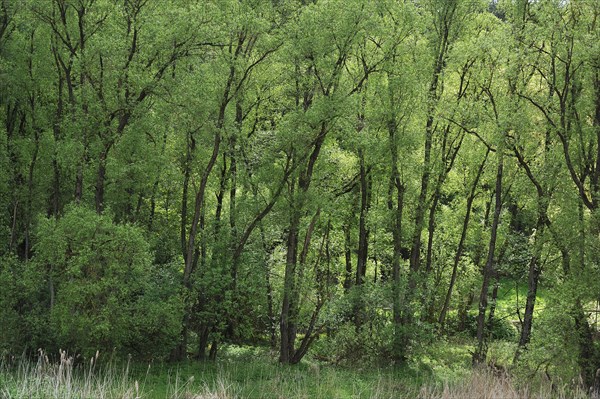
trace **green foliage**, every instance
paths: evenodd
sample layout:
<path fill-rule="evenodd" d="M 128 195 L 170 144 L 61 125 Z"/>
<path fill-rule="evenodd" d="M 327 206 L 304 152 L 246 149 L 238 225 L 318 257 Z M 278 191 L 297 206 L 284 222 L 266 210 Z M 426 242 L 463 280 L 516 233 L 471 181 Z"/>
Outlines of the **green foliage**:
<path fill-rule="evenodd" d="M 466 332 L 470 337 L 475 338 L 477 334 L 477 314 L 473 312 L 467 313 L 466 320 L 460 321 L 456 312 L 450 312 L 447 320 L 449 331 L 453 334 L 464 332 Z M 492 319 L 491 327 L 489 329 L 490 337 L 496 340 L 500 340 L 515 341 L 517 337 L 517 330 L 508 319 L 496 317 Z"/>
<path fill-rule="evenodd" d="M 45 277 L 53 283 L 55 300 L 50 310 L 50 325 L 58 346 L 71 349 L 89 356 L 97 350 L 108 352 L 115 350 L 119 353 L 130 353 L 144 357 L 162 357 L 167 354 L 179 333 L 179 325 L 181 318 L 181 303 L 178 296 L 177 276 L 172 268 L 152 265 L 149 251 L 141 230 L 133 226 L 113 224 L 108 216 L 102 216 L 84 207 L 73 206 L 59 219 L 42 219 L 36 234 L 38 238 L 34 263 L 40 270 L 47 271 Z"/>
<path fill-rule="evenodd" d="M 22 350 L 35 350 L 39 347 L 51 345 L 54 337 L 53 332 L 48 328 L 49 318 L 47 310 L 46 279 L 44 273 L 32 264 L 20 261 L 13 256 L 8 255 L 0 258 L 0 310 L 0 352 L 11 352 L 18 348 Z"/>
<path fill-rule="evenodd" d="M 126 1 L 27 0 L 1 3 L 0 13 L 0 351 L 65 348 L 88 355 L 99 349 L 148 358 L 199 356 L 228 344 L 271 344 L 292 353 L 304 342 L 313 344 L 317 357 L 344 364 L 406 362 L 425 373 L 448 370 L 446 356 L 462 364 L 475 332 L 481 286 L 496 279 L 501 283 L 486 346 L 504 365 L 520 336 L 528 291 L 537 286 L 531 341 L 519 350 L 521 373 L 545 372 L 564 380 L 583 375 L 588 385 L 600 365 L 596 319 L 592 319 L 600 293 L 600 142 L 600 38 L 598 1 L 453 0 L 301 1 L 296 0 Z M 442 338 L 463 340 L 461 349 L 440 350 L 433 343 Z M 309 388 L 312 393 L 335 397 L 337 391 Z M 365 266 L 365 284 L 359 285 L 358 264 Z M 445 326 L 436 326 L 442 314 L 448 314 Z"/>

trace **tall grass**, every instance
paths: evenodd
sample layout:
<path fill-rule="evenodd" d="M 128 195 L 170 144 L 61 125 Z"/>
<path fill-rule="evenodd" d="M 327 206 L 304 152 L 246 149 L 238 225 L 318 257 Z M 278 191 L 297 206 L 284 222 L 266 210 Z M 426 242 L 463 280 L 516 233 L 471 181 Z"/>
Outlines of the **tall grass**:
<path fill-rule="evenodd" d="M 389 399 L 393 398 L 452 399 L 474 398 L 485 399 L 590 398 L 585 389 L 554 385 L 547 381 L 536 382 L 535 386 L 516 382 L 508 374 L 487 368 L 475 369 L 470 373 L 450 381 L 442 381 L 432 376 L 427 377 L 385 369 L 377 370 L 352 370 L 307 363 L 296 367 L 281 367 L 272 360 L 261 358 L 252 360 L 241 358 L 226 359 L 220 363 L 187 363 L 168 366 L 162 365 L 151 371 L 149 366 L 144 373 L 139 366 L 130 367 L 129 362 L 123 364 L 110 361 L 99 362 L 99 354 L 85 361 L 62 351 L 53 362 L 44 352 L 40 351 L 35 361 L 24 358 L 5 358 L 0 364 L 0 399 L 31 398 L 73 399 L 78 398 L 166 399 L 297 398 L 362 398 Z"/>
<path fill-rule="evenodd" d="M 423 399 L 462 399 L 467 398 L 490 399 L 544 399 L 548 398 L 565 399 L 578 399 L 591 398 L 586 390 L 579 385 L 572 387 L 565 385 L 559 387 L 546 380 L 538 383 L 534 386 L 530 384 L 517 384 L 507 373 L 499 373 L 492 369 L 480 368 L 473 371 L 469 377 L 463 380 L 453 383 L 446 382 L 441 385 L 427 385 L 422 387 L 419 397 Z"/>
<path fill-rule="evenodd" d="M 65 351 L 61 350 L 57 361 L 51 361 L 46 353 L 40 350 L 36 361 L 31 361 L 25 356 L 18 358 L 5 356 L 0 364 L 0 398 L 5 399 L 37 398 L 68 399 L 90 398 L 107 399 L 111 398 L 134 399 L 139 399 L 143 398 L 138 381 L 132 380 L 129 374 L 129 361 L 120 370 L 114 362 L 109 362 L 103 366 L 98 365 L 99 353 L 87 361 L 71 356 Z"/>

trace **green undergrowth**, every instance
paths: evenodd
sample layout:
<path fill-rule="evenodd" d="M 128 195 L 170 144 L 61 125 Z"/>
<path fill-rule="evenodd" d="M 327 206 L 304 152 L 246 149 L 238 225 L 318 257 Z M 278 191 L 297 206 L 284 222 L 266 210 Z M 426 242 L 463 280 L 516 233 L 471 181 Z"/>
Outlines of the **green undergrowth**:
<path fill-rule="evenodd" d="M 0 399 L 27 398 L 83 398 L 87 397 L 164 399 L 168 398 L 187 399 L 220 398 L 415 398 L 424 387 L 442 387 L 446 384 L 463 379 L 469 374 L 468 352 L 463 345 L 449 342 L 439 342 L 430 346 L 420 354 L 420 360 L 410 362 L 402 367 L 374 367 L 369 364 L 358 364 L 351 366 L 335 366 L 307 357 L 299 365 L 285 366 L 278 364 L 276 353 L 266 348 L 229 346 L 223 348 L 217 361 L 199 361 L 191 360 L 175 363 L 162 362 L 150 363 L 132 363 L 103 360 L 102 354 L 95 360 L 73 359 L 65 354 L 59 359 L 42 358 L 37 360 L 15 359 L 4 362 L 0 368 Z"/>
<path fill-rule="evenodd" d="M 516 322 L 519 318 L 519 314 L 524 317 L 525 308 L 527 297 L 528 289 L 527 285 L 522 283 L 518 284 L 513 280 L 509 279 L 501 279 L 498 292 L 497 305 L 496 313 L 499 319 L 508 319 Z M 545 307 L 546 303 L 547 289 L 541 284 L 537 288 L 535 307 L 534 313 L 540 313 Z"/>
<path fill-rule="evenodd" d="M 59 359 L 50 359 L 44 354 L 35 360 L 4 357 L 0 365 L 0 399 L 22 398 L 39 399 L 43 398 L 68 399 L 99 398 L 141 399 L 320 398 L 461 398 L 472 394 L 479 398 L 492 393 L 497 397 L 510 398 L 533 397 L 582 397 L 576 389 L 552 395 L 548 384 L 538 384 L 535 389 L 536 395 L 530 396 L 531 384 L 513 380 L 508 374 L 497 373 L 497 369 L 491 368 L 472 369 L 471 362 L 472 341 L 466 338 L 436 340 L 417 350 L 419 355 L 401 367 L 375 367 L 367 363 L 350 366 L 335 366 L 308 357 L 298 365 L 284 366 L 277 363 L 276 353 L 266 348 L 225 346 L 218 361 L 187 361 L 175 363 L 135 363 L 104 360 L 102 355 L 93 359 L 74 359 L 63 352 Z M 515 343 L 494 340 L 489 346 L 489 358 L 497 365 L 509 367 Z"/>
<path fill-rule="evenodd" d="M 182 393 L 207 392 L 226 392 L 225 397 L 258 398 L 284 397 L 289 398 L 337 398 L 414 397 L 421 385 L 432 378 L 431 370 L 412 366 L 400 368 L 374 368 L 367 366 L 342 367 L 329 365 L 309 358 L 295 366 L 282 366 L 277 363 L 275 355 L 264 349 L 247 347 L 228 347 L 217 362 L 204 362 L 190 361 L 173 364 L 155 364 L 144 370 L 140 365 L 134 372 L 140 380 L 147 398 L 187 397 Z"/>

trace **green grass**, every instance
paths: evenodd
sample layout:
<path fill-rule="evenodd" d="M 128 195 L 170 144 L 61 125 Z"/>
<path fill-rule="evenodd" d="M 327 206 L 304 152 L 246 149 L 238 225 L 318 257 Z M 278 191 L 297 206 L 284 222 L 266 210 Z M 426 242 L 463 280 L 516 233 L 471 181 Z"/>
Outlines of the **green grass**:
<path fill-rule="evenodd" d="M 275 397 L 292 398 L 336 398 L 413 397 L 418 390 L 423 379 L 418 370 L 408 368 L 397 370 L 390 368 L 383 369 L 334 367 L 316 362 L 307 361 L 295 366 L 280 366 L 270 353 L 252 348 L 243 348 L 233 347 L 225 350 L 223 357 L 218 362 L 185 362 L 174 365 L 158 364 L 145 371 L 140 369 L 134 370 L 134 376 L 139 379 L 147 399 L 175 397 L 196 392 L 212 392 L 225 391 L 229 396 L 247 398 L 271 398 Z"/>
<path fill-rule="evenodd" d="M 307 361 L 295 366 L 282 366 L 277 363 L 275 357 L 265 349 L 231 347 L 225 348 L 222 358 L 216 362 L 155 363 L 151 365 L 108 362 L 102 366 L 102 356 L 96 361 L 75 366 L 72 358 L 65 354 L 56 362 L 51 361 L 43 354 L 36 362 L 25 359 L 3 364 L 0 368 L 0 399 L 23 398 L 54 398 L 58 399 L 95 398 L 199 399 L 206 398 L 414 398 L 427 374 L 409 367 L 403 369 L 343 368 Z"/>
<path fill-rule="evenodd" d="M 497 303 L 497 316 L 500 318 L 506 318 L 512 321 L 518 321 L 519 319 L 517 312 L 518 308 L 522 318 L 524 315 L 528 289 L 527 285 L 522 283 L 516 284 L 514 280 L 508 279 L 501 279 L 498 292 Z M 537 291 L 534 313 L 538 313 L 545 307 L 546 301 L 546 289 L 540 284 Z"/>
<path fill-rule="evenodd" d="M 216 362 L 195 362 L 140 364 L 102 362 L 102 355 L 98 360 L 82 362 L 76 367 L 68 355 L 64 354 L 54 363 L 42 354 L 36 362 L 24 359 L 0 363 L 0 399 L 27 398 L 81 399 L 86 398 L 154 399 L 309 398 L 443 398 L 486 397 L 518 398 L 525 397 L 539 398 L 546 397 L 586 397 L 583 391 L 556 392 L 551 395 L 549 385 L 539 385 L 534 393 L 526 386 L 517 386 L 509 376 L 484 369 L 471 369 L 468 347 L 465 342 L 440 341 L 433 343 L 422 351 L 419 361 L 402 368 L 337 367 L 308 360 L 296 366 L 277 365 L 274 354 L 265 349 L 246 347 L 226 347 L 220 360 Z"/>

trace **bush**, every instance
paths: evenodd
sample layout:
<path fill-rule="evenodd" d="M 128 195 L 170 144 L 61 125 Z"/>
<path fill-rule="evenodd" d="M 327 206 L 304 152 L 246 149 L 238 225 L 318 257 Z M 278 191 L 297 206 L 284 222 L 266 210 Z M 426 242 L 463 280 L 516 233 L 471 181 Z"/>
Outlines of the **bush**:
<path fill-rule="evenodd" d="M 34 267 L 29 263 L 21 261 L 12 255 L 8 255 L 0 258 L 0 353 L 13 351 L 34 350 L 38 347 L 49 345 L 52 339 L 48 324 L 47 284 L 41 271 Z"/>
<path fill-rule="evenodd" d="M 465 325 L 465 330 L 460 331 L 458 317 L 456 312 L 451 312 L 448 314 L 447 323 L 448 329 L 450 333 L 457 333 L 466 332 L 472 337 L 477 337 L 477 314 L 471 312 L 467 313 Z M 501 319 L 496 317 L 492 319 L 491 330 L 491 338 L 501 340 L 515 340 L 517 337 L 517 331 L 513 325 L 506 319 Z"/>
<path fill-rule="evenodd" d="M 37 231 L 37 241 L 35 263 L 40 271 L 47 270 L 47 278 L 53 281 L 55 299 L 50 310 L 50 324 L 56 339 L 56 346 L 90 356 L 98 350 L 104 351 L 131 352 L 140 357 L 160 357 L 165 355 L 173 345 L 181 324 L 182 307 L 173 270 L 164 269 L 160 270 L 152 265 L 152 257 L 141 230 L 135 226 L 114 224 L 108 216 L 103 216 L 82 207 L 72 207 L 59 219 L 43 219 Z"/>

